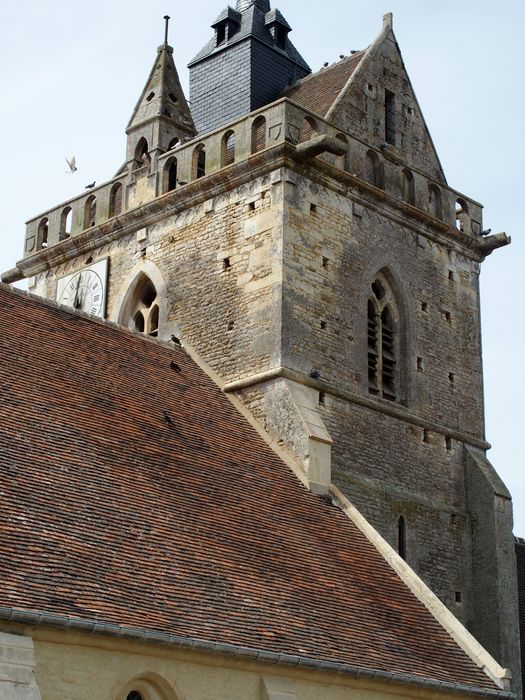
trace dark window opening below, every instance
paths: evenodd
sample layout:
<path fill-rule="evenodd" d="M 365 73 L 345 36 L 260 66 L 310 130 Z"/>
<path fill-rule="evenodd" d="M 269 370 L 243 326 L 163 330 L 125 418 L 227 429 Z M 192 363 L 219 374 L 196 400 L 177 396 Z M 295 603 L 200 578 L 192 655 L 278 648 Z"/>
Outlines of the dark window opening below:
<path fill-rule="evenodd" d="M 396 141 L 396 117 L 395 94 L 385 89 L 385 139 L 388 144 L 395 145 Z"/>
<path fill-rule="evenodd" d="M 398 523 L 398 552 L 401 558 L 406 561 L 406 553 L 407 555 L 406 546 L 406 522 L 404 517 L 400 515 Z"/>

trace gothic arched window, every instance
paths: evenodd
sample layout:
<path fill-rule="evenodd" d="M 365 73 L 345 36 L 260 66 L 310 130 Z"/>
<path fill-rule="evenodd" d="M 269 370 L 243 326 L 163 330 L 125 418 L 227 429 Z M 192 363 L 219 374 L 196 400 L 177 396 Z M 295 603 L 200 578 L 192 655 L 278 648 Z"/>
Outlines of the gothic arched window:
<path fill-rule="evenodd" d="M 399 321 L 394 296 L 385 280 L 381 275 L 371 284 L 371 293 L 368 299 L 367 315 L 368 367 L 368 389 L 370 394 L 394 401 L 399 400 Z"/>
<path fill-rule="evenodd" d="M 146 275 L 142 274 L 137 284 L 128 308 L 128 317 L 127 324 L 131 329 L 154 337 L 158 337 L 159 319 L 159 307 L 157 291 L 150 279 Z"/>

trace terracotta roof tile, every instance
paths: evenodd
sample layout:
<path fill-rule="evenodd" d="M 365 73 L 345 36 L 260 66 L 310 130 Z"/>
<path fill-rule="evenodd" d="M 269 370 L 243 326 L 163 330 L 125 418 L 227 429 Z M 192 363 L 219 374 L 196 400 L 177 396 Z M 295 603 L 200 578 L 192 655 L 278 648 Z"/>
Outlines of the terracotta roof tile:
<path fill-rule="evenodd" d="M 301 655 L 374 669 L 487 688 L 495 687 L 461 650 L 409 590 L 359 530 L 339 510 L 304 488 L 204 373 L 182 351 L 46 304 L 0 285 L 0 318 L 5 332 L 0 335 L 0 606 L 42 611 L 277 652 Z M 177 373 L 169 367 L 173 357 L 182 370 Z"/>
<path fill-rule="evenodd" d="M 360 51 L 302 79 L 285 91 L 282 96 L 290 99 L 305 108 L 321 116 L 325 117 L 330 108 L 333 104 L 358 66 L 366 51 Z"/>

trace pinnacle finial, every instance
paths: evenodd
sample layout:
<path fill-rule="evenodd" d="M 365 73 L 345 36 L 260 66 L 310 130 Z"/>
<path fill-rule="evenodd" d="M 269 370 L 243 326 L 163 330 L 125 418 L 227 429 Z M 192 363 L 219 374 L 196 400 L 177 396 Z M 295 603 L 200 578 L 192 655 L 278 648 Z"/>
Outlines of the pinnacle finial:
<path fill-rule="evenodd" d="M 270 11 L 270 4 L 269 0 L 237 0 L 237 4 L 236 9 L 239 12 L 243 12 L 248 9 L 252 5 L 256 6 L 265 13 Z"/>
<path fill-rule="evenodd" d="M 168 44 L 168 36 L 169 24 L 170 16 L 166 15 L 164 16 L 165 24 L 165 30 L 164 45 L 167 46 Z"/>

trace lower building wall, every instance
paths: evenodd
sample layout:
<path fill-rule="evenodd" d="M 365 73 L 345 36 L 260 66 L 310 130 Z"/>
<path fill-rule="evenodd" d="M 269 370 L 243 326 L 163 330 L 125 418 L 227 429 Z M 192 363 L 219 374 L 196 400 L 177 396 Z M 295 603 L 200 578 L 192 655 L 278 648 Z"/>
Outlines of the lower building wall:
<path fill-rule="evenodd" d="M 25 668 L 29 671 L 21 684 L 7 683 L 4 689 L 0 675 L 0 697 L 4 700 L 124 700 L 132 690 L 139 692 L 144 700 L 305 700 L 381 700 L 397 698 L 447 698 L 447 693 L 414 686 L 353 678 L 339 674 L 264 666 L 217 655 L 182 651 L 171 647 L 41 628 L 20 630 L 25 636 L 0 634 L 0 653 L 5 656 L 5 649 L 23 649 L 24 658 L 30 660 L 34 641 L 34 662 Z M 34 684 L 35 663 L 38 688 Z M 456 692 L 454 698 L 468 697 Z"/>
<path fill-rule="evenodd" d="M 35 658 L 33 642 L 31 637 L 0 632 L 0 700 L 42 700 L 37 684 L 35 672 Z"/>

